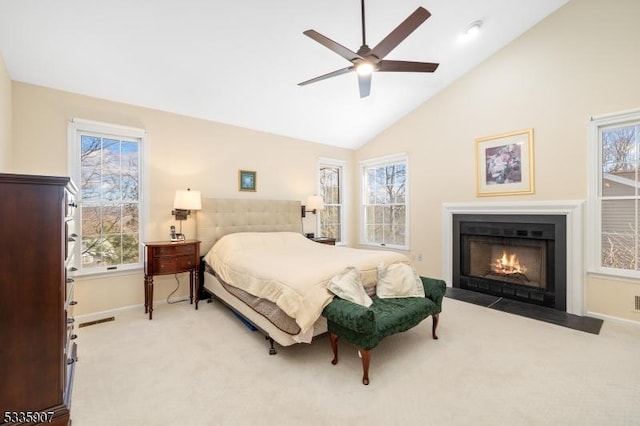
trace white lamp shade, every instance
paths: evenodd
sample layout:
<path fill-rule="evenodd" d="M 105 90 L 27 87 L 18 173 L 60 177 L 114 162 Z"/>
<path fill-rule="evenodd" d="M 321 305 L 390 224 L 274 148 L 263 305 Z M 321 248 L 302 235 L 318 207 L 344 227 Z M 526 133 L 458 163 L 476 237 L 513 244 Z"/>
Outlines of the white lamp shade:
<path fill-rule="evenodd" d="M 189 190 L 177 190 L 175 194 L 173 209 L 190 210 L 201 210 L 201 195 L 200 191 L 194 191 L 187 189 Z"/>
<path fill-rule="evenodd" d="M 314 195 L 315 196 L 310 196 L 307 198 L 307 202 L 306 209 L 309 210 L 323 210 L 324 208 L 324 201 L 322 196 Z"/>

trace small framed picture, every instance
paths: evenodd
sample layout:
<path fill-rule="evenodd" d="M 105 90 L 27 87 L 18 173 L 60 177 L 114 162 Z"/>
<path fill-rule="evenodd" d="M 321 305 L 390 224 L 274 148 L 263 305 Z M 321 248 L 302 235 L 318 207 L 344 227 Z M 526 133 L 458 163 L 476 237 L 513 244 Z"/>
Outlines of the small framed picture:
<path fill-rule="evenodd" d="M 255 171 L 239 170 L 239 191 L 244 191 L 255 192 L 256 190 L 257 176 L 257 172 Z"/>
<path fill-rule="evenodd" d="M 519 131 L 476 139 L 477 179 L 477 196 L 484 196 L 530 194 L 534 193 L 533 152 L 533 128 Z"/>

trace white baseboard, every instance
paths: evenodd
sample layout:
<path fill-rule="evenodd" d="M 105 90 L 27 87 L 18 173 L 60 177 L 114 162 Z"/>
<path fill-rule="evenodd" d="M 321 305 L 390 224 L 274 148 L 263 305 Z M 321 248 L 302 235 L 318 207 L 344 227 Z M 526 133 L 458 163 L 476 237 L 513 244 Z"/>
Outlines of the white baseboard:
<path fill-rule="evenodd" d="M 76 322 L 78 324 L 89 322 L 97 321 L 108 318 L 117 316 L 117 314 L 133 310 L 140 310 L 140 312 L 144 313 L 144 304 L 140 304 L 138 305 L 133 305 L 92 313 L 80 315 L 75 316 Z M 179 302 L 189 300 L 189 296 L 183 296 L 175 299 L 171 299 L 171 302 Z M 153 301 L 154 306 L 161 304 L 167 304 L 167 300 L 165 299 Z"/>
<path fill-rule="evenodd" d="M 623 324 L 633 325 L 639 327 L 640 327 L 640 321 L 636 321 L 618 317 L 611 316 L 590 311 L 587 311 L 586 316 L 592 317 L 600 319 L 607 321 L 615 322 Z"/>

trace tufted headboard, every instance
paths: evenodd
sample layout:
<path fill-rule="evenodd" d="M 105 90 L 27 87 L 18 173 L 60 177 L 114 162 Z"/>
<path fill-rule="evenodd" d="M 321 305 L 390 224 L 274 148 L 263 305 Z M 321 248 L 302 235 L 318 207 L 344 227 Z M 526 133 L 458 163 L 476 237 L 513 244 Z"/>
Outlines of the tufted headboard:
<path fill-rule="evenodd" d="M 208 252 L 216 241 L 225 235 L 237 232 L 272 232 L 279 231 L 302 232 L 301 201 L 277 200 L 226 199 L 212 198 L 202 198 L 202 209 L 197 212 L 197 235 L 201 243 L 200 253 L 204 255 Z"/>

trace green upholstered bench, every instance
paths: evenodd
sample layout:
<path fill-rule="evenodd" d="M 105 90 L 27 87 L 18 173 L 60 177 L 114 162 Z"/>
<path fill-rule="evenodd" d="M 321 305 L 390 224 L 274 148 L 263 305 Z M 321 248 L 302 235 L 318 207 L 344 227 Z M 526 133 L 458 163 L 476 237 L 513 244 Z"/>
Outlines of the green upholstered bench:
<path fill-rule="evenodd" d="M 446 287 L 445 281 L 436 279 L 421 277 L 425 292 L 425 298 L 419 297 L 383 299 L 374 296 L 372 305 L 368 308 L 337 297 L 324 309 L 323 315 L 327 320 L 331 344 L 334 356 L 332 364 L 337 364 L 338 360 L 337 345 L 338 339 L 342 338 L 359 347 L 359 352 L 362 359 L 363 373 L 363 384 L 368 385 L 369 381 L 368 373 L 371 355 L 370 351 L 377 346 L 382 339 L 390 335 L 408 330 L 417 325 L 428 316 L 432 316 L 432 338 L 437 340 L 436 330 Z"/>

